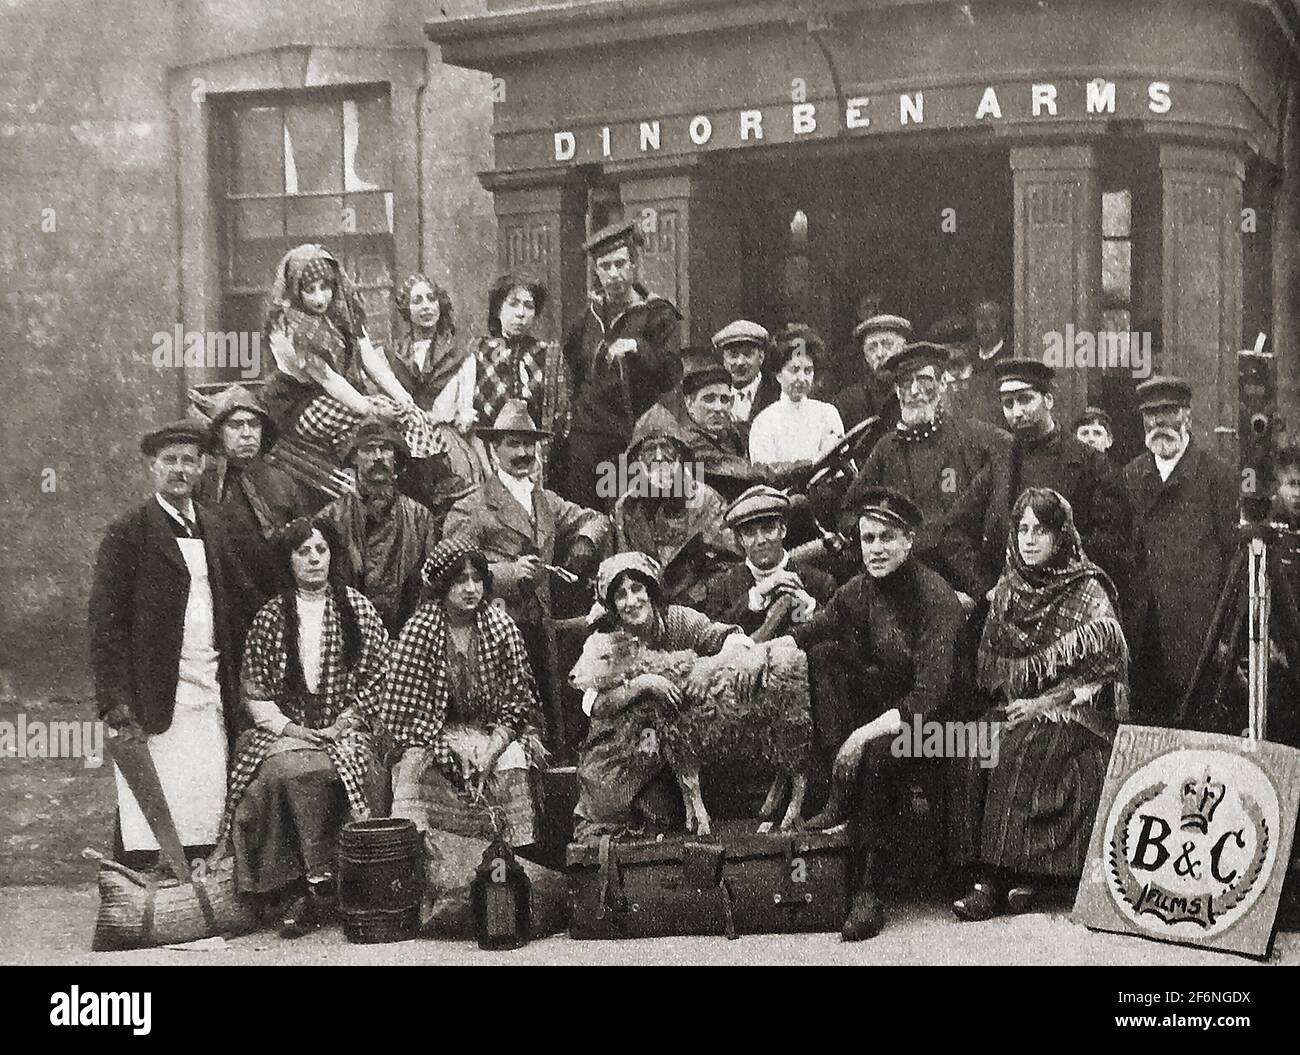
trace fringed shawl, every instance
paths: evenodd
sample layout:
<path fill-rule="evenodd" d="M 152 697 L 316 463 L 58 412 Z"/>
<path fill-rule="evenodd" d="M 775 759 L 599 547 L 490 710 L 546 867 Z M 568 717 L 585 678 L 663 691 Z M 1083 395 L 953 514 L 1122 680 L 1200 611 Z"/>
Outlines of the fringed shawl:
<path fill-rule="evenodd" d="M 1039 695 L 1052 688 L 1100 683 L 1113 683 L 1115 708 L 1121 716 L 1127 706 L 1128 648 L 1116 611 L 1115 590 L 1107 575 L 1084 554 L 1067 499 L 1050 491 L 1063 506 L 1067 516 L 1050 563 L 1030 568 L 1019 554 L 1016 531 L 1026 502 L 1018 500 L 1009 533 L 1005 571 L 995 588 L 979 651 L 979 683 L 988 691 L 1001 689 L 1009 700 Z"/>

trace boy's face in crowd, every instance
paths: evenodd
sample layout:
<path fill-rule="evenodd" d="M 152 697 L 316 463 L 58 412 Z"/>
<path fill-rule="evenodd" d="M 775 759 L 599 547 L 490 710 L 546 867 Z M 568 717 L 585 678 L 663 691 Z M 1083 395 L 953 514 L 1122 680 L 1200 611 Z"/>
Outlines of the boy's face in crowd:
<path fill-rule="evenodd" d="M 898 569 L 909 556 L 914 537 L 897 526 L 869 516 L 859 518 L 859 533 L 864 565 L 869 575 L 874 578 L 883 578 Z"/>
<path fill-rule="evenodd" d="M 1105 426 L 1099 422 L 1091 422 L 1080 425 L 1076 431 L 1076 438 L 1082 443 L 1104 453 L 1110 449 L 1113 440 Z"/>
<path fill-rule="evenodd" d="M 1300 466 L 1284 468 L 1278 472 L 1276 494 L 1277 504 L 1288 517 L 1294 519 L 1300 519 Z"/>

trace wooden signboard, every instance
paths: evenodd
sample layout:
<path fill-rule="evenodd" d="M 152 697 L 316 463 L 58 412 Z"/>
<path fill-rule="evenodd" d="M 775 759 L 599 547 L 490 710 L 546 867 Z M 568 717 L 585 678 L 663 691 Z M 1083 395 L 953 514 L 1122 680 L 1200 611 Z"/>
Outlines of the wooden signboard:
<path fill-rule="evenodd" d="M 1282 886 L 1290 858 L 1300 791 L 1300 751 L 1282 745 L 1222 735 L 1122 724 L 1117 733 L 1072 918 L 1088 927 L 1264 958 L 1268 955 Z"/>

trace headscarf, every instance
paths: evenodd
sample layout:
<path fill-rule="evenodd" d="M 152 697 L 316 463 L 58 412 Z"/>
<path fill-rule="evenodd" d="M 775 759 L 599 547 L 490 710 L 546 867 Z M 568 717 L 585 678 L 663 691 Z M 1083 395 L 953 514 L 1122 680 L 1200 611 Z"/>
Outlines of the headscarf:
<path fill-rule="evenodd" d="M 472 560 L 487 583 L 490 578 L 489 566 L 486 558 L 479 548 L 464 539 L 443 539 L 436 544 L 422 566 L 421 577 L 433 597 L 440 601 L 450 588 L 452 576 L 467 558 Z"/>
<path fill-rule="evenodd" d="M 277 265 L 270 294 L 264 335 L 269 343 L 270 333 L 283 320 L 294 338 L 295 349 L 301 360 L 305 351 L 319 356 L 353 384 L 360 380 L 356 354 L 359 338 L 365 333 L 365 311 L 359 294 L 336 257 L 321 245 L 303 244 L 287 252 Z M 301 286 L 315 278 L 329 278 L 335 293 L 323 317 L 305 311 L 301 297 Z M 277 367 L 301 381 L 309 374 L 305 362 L 281 363 L 277 356 Z"/>
<path fill-rule="evenodd" d="M 1110 579 L 1083 551 L 1069 502 L 1056 491 L 1030 487 L 1015 502 L 1008 534 L 1005 571 L 995 588 L 979 651 L 979 681 L 985 690 L 1003 688 L 1009 700 L 1036 693 L 1068 679 L 1079 683 L 1116 682 L 1116 707 L 1123 708 L 1127 704 L 1128 648 L 1116 612 L 1116 593 Z M 1045 497 L 1059 505 L 1065 515 L 1054 552 L 1045 563 L 1032 567 L 1024 562 L 1016 542 L 1020 519 L 1032 499 Z"/>
<path fill-rule="evenodd" d="M 395 356 L 426 390 L 438 393 L 454 378 L 469 354 L 468 348 L 460 346 L 455 340 L 455 328 L 450 297 L 442 287 L 422 273 L 411 273 L 394 290 L 394 304 L 399 315 L 407 325 L 406 334 L 399 343 Z M 439 318 L 422 368 L 416 363 L 413 346 L 416 339 L 410 312 L 410 296 L 415 287 L 421 284 L 429 285 L 440 306 Z"/>

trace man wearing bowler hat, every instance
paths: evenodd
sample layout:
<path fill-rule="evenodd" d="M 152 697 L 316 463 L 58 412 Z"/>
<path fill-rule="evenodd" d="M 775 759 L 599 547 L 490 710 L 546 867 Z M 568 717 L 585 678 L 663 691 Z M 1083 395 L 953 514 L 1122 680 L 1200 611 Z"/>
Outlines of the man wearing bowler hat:
<path fill-rule="evenodd" d="M 841 932 L 845 941 L 874 937 L 884 925 L 884 909 L 879 897 L 890 818 L 904 815 L 903 799 L 921 761 L 918 751 L 894 750 L 897 734 L 915 721 L 942 720 L 950 710 L 950 693 L 964 619 L 960 600 L 940 575 L 913 558 L 914 545 L 923 522 L 922 511 L 902 494 L 888 487 L 868 487 L 861 490 L 853 509 L 864 570 L 839 589 L 808 621 L 793 628 L 791 637 L 802 650 L 829 645 L 837 654 L 811 666 L 815 739 L 823 755 L 833 757 L 831 795 L 824 809 L 807 823 L 813 828 L 830 828 L 848 819 L 854 854 L 851 909 Z"/>
<path fill-rule="evenodd" d="M 243 635 L 255 612 L 258 597 L 216 514 L 192 501 L 192 491 L 203 469 L 204 428 L 186 420 L 147 433 L 140 443 L 154 490 L 145 503 L 111 523 L 99 548 L 89 603 L 91 653 L 98 715 L 125 741 L 144 740 L 182 844 L 195 853 L 214 844 L 225 800 L 228 751 L 237 729 L 239 661 Z M 118 797 L 117 857 L 134 866 L 146 866 L 159 845 L 129 780 L 115 767 Z"/>
<path fill-rule="evenodd" d="M 707 581 L 703 611 L 718 621 L 738 625 L 751 636 L 771 620 L 765 639 L 788 633 L 792 627 L 811 618 L 818 606 L 827 602 L 836 588 L 833 577 L 808 563 L 797 560 L 784 548 L 791 501 L 785 493 L 761 483 L 746 490 L 731 503 L 724 515 L 724 524 L 732 530 L 746 559 L 723 570 Z"/>
<path fill-rule="evenodd" d="M 575 728 L 554 710 L 562 705 L 553 688 L 553 646 L 543 621 L 552 614 L 550 566 L 560 565 L 580 575 L 593 570 L 609 536 L 609 520 L 604 514 L 581 506 L 536 483 L 539 443 L 551 434 L 538 428 L 522 399 L 506 400 L 491 427 L 477 430 L 489 448 L 495 471 L 470 493 L 453 504 L 444 524 L 444 538 L 469 541 L 486 556 L 492 575 L 492 591 L 522 630 L 547 714 L 547 732 L 551 748 L 573 747 L 554 740 L 557 735 L 576 737 Z"/>
<path fill-rule="evenodd" d="M 614 464 L 629 442 L 635 423 L 651 405 L 673 392 L 681 377 L 680 311 L 670 301 L 647 290 L 640 280 L 641 233 L 634 222 L 624 222 L 600 229 L 583 244 L 594 268 L 598 288 L 582 320 L 566 339 L 564 351 L 573 387 L 571 431 L 567 442 L 566 495 L 586 507 L 602 505 L 596 488 L 602 465 Z"/>
<path fill-rule="evenodd" d="M 374 605 L 390 636 L 396 638 L 419 604 L 421 593 L 420 571 L 426 558 L 439 539 L 438 525 L 432 512 L 423 504 L 397 491 L 397 479 L 405 467 L 408 447 L 402 434 L 386 423 L 372 420 L 362 424 L 353 438 L 346 458 L 356 472 L 357 490 L 331 502 L 320 513 L 336 527 L 342 546 L 339 562 L 340 581 L 364 594 Z"/>
<path fill-rule="evenodd" d="M 774 375 L 765 368 L 771 341 L 770 333 L 759 324 L 743 319 L 734 321 L 713 334 L 712 343 L 731 379 L 731 417 L 740 433 L 744 450 L 748 450 L 748 429 L 759 412 L 776 401 L 780 395 L 780 386 Z"/>
<path fill-rule="evenodd" d="M 1232 467 L 1199 444 L 1190 436 L 1192 387 L 1179 377 L 1155 376 L 1136 387 L 1142 419 L 1146 450 L 1127 465 L 1122 474 L 1137 518 L 1138 558 L 1144 565 L 1149 609 L 1137 640 L 1130 642 L 1134 710 L 1154 724 L 1172 724 L 1191 680 L 1235 549 L 1238 517 L 1238 484 Z"/>

